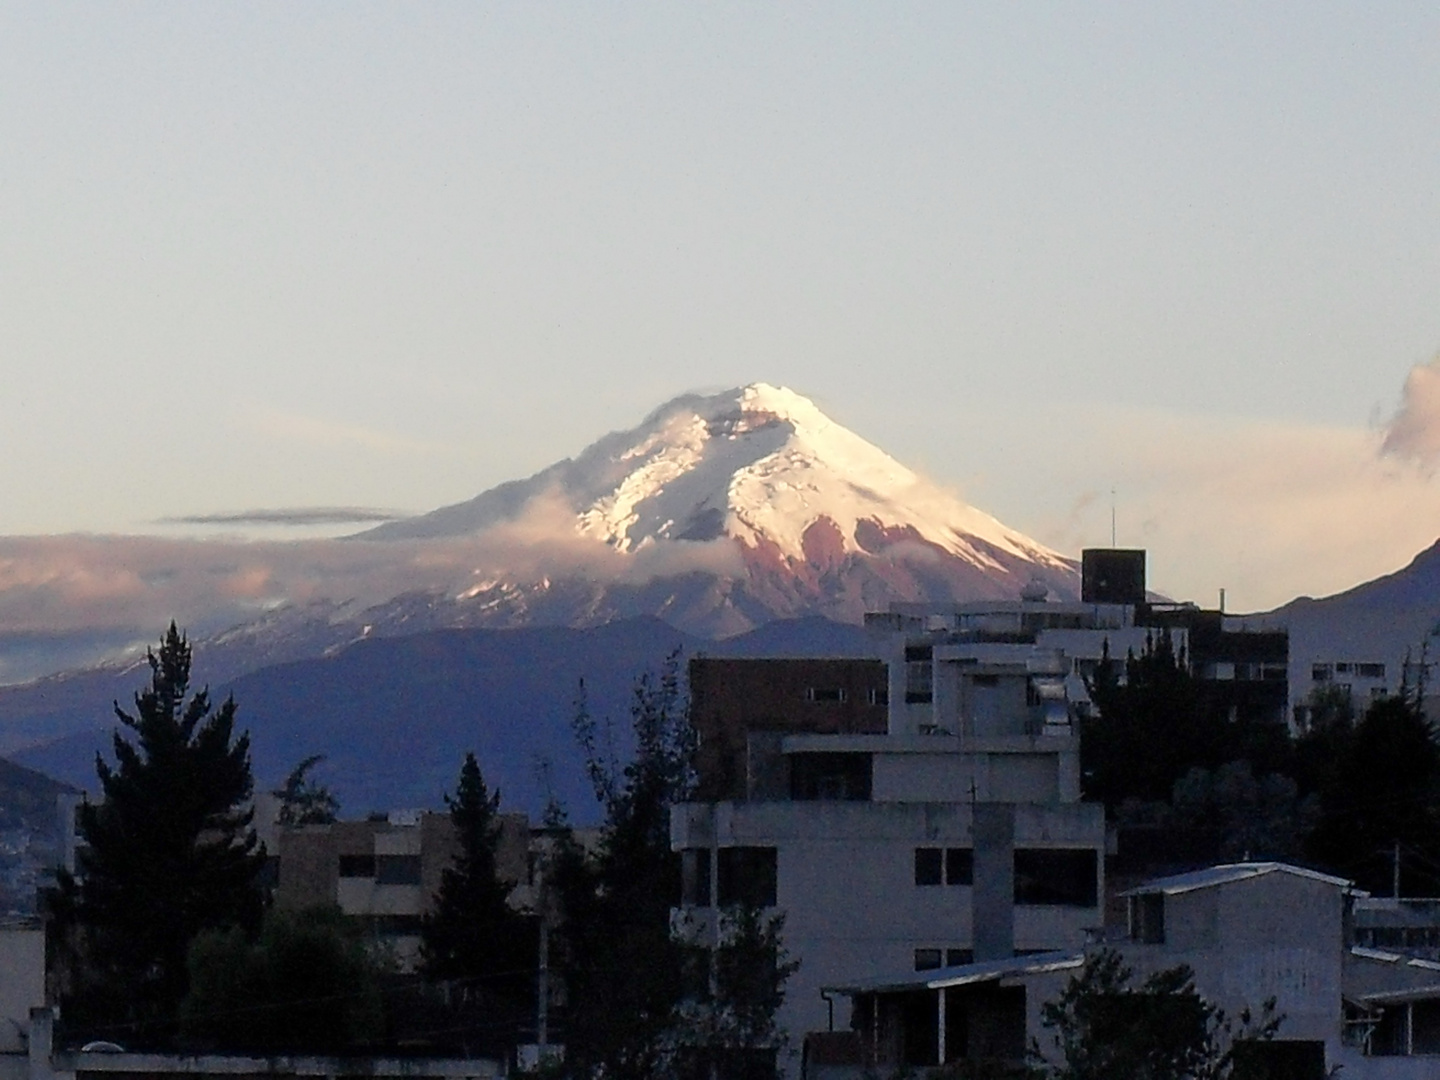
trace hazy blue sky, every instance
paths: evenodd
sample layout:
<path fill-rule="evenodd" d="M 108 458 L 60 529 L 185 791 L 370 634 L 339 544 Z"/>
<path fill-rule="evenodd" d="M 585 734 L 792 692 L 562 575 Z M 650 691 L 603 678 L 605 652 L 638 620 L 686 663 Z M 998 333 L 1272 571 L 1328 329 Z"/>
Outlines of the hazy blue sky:
<path fill-rule="evenodd" d="M 1324 4 L 326 4 L 0 4 L 0 534 L 156 530 L 159 518 L 263 508 L 340 505 L 425 510 L 536 470 L 684 390 L 763 380 L 796 388 L 848 426 L 1020 529 L 1066 551 L 1109 540 L 1109 489 L 1117 488 L 1120 541 L 1150 546 L 1157 585 L 1208 601 L 1225 585 L 1239 607 L 1336 590 L 1397 566 L 1440 534 L 1440 397 L 1430 363 L 1440 344 L 1440 9 L 1432 4 Z M 1403 426 L 1389 428 L 1410 378 Z"/>

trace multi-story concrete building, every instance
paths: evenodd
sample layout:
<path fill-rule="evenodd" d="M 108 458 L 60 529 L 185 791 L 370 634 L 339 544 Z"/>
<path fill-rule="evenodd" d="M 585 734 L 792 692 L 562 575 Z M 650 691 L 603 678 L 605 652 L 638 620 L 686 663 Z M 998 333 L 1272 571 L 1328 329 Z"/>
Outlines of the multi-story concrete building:
<path fill-rule="evenodd" d="M 715 929 L 716 909 L 742 902 L 777 908 L 786 913 L 785 944 L 802 965 L 789 984 L 781 1024 L 794 1038 L 826 1024 L 836 1003 L 821 998 L 822 987 L 878 970 L 919 969 L 1076 945 L 1101 919 L 1105 833 L 1102 807 L 1080 802 L 1077 719 L 1066 686 L 1074 667 L 1062 651 L 946 630 L 941 641 L 929 627 L 918 629 L 928 648 L 930 701 L 907 700 L 907 664 L 890 664 L 885 731 L 786 734 L 784 730 L 747 731 L 742 790 L 737 767 L 722 786 L 731 797 L 676 807 L 672 817 L 672 845 L 682 853 L 685 887 L 682 923 L 702 941 Z M 915 626 L 895 626 L 894 650 L 913 648 Z M 707 708 L 703 688 L 695 705 L 699 716 Z"/>
<path fill-rule="evenodd" d="M 745 798 L 748 788 L 766 783 L 761 777 L 749 775 L 751 763 L 774 760 L 774 748 L 783 736 L 802 734 L 882 734 L 887 730 L 888 690 L 886 663 L 876 658 L 817 659 L 742 659 L 695 657 L 688 668 L 692 723 L 698 739 L 696 767 L 699 778 L 698 802 Z"/>
<path fill-rule="evenodd" d="M 375 937 L 389 946 L 402 967 L 413 967 L 419 956 L 421 919 L 431 908 L 444 873 L 458 853 L 458 842 L 449 814 L 417 811 L 399 811 L 369 819 L 275 830 L 272 841 L 276 854 L 274 899 L 278 907 L 295 909 L 331 903 L 361 922 Z M 517 882 L 511 901 L 522 908 L 531 902 L 531 831 L 525 815 L 501 814 L 496 867 L 502 879 Z"/>

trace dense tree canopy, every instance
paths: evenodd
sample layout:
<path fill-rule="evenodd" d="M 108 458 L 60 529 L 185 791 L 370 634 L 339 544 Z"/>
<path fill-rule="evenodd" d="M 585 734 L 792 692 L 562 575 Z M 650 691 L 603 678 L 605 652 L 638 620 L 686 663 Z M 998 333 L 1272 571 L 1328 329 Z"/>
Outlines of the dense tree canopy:
<path fill-rule="evenodd" d="M 121 726 L 113 737 L 114 765 L 97 756 L 96 767 L 104 798 L 98 803 L 83 802 L 78 813 L 77 876 L 62 875 L 55 905 L 63 933 L 78 954 L 66 1015 L 73 1020 L 139 1042 L 163 1038 L 171 1031 L 176 1010 L 187 989 L 186 953 L 192 940 L 203 930 L 233 926 L 258 928 L 263 902 L 258 878 L 266 857 L 251 827 L 249 735 L 236 735 L 233 698 L 214 708 L 206 689 L 190 693 L 191 647 L 172 622 L 158 650 L 149 652 L 150 686 L 135 696 L 133 713 L 114 707 Z"/>
<path fill-rule="evenodd" d="M 1261 1004 L 1258 1014 L 1247 1010 L 1233 1018 L 1202 998 L 1194 986 L 1191 969 L 1181 966 L 1156 972 L 1134 986 L 1131 971 L 1115 951 L 1104 950 L 1091 955 L 1056 1000 L 1042 1005 L 1043 1024 L 1050 1033 L 1044 1052 L 1051 1064 L 1039 1073 L 1054 1080 L 1220 1080 L 1243 1075 L 1235 1070 L 1238 1049 L 1247 1043 L 1272 1040 L 1283 1020 L 1274 1013 L 1274 1000 Z"/>
<path fill-rule="evenodd" d="M 1220 714 L 1208 706 L 1184 660 L 1163 632 L 1121 667 L 1106 657 L 1089 685 L 1095 711 L 1082 722 L 1082 780 L 1086 797 L 1101 800 L 1133 841 L 1144 829 L 1156 834 L 1169 861 L 1207 862 L 1219 859 L 1278 858 L 1302 861 L 1352 879 L 1373 892 L 1391 893 L 1398 862 L 1402 895 L 1433 895 L 1440 886 L 1440 746 L 1413 690 L 1373 701 L 1359 716 L 1347 690 L 1326 688 L 1311 698 L 1306 729 L 1295 739 L 1280 725 Z M 1127 854 L 1126 835 L 1122 833 L 1121 856 Z"/>
<path fill-rule="evenodd" d="M 201 932 L 192 944 L 189 955 L 190 989 L 180 1008 L 181 1029 L 188 1043 L 206 1048 L 263 1053 L 330 1053 L 349 1050 L 378 1041 L 384 1031 L 381 991 L 382 971 L 355 923 L 332 906 L 295 911 L 270 910 L 257 940 L 251 942 L 239 927 Z"/>

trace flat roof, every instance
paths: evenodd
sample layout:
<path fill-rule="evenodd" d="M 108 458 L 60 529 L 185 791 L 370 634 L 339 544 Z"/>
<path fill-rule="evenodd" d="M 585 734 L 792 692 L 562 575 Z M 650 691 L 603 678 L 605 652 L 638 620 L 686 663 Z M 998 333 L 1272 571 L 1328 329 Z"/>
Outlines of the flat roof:
<path fill-rule="evenodd" d="M 870 978 L 845 984 L 822 987 L 822 991 L 841 993 L 851 996 L 864 993 L 899 992 L 910 990 L 942 989 L 998 980 L 1008 977 L 1048 973 L 1079 968 L 1084 964 L 1084 952 L 1072 950 L 1062 950 L 1019 957 L 934 969 L 928 972 Z"/>
<path fill-rule="evenodd" d="M 1119 895 L 1126 897 L 1158 893 L 1173 895 L 1247 880 L 1277 872 L 1321 882 L 1352 891 L 1359 895 L 1369 895 L 1354 889 L 1351 881 L 1282 862 L 1248 862 L 1232 864 L 1224 864 L 1182 874 L 1155 879 Z"/>

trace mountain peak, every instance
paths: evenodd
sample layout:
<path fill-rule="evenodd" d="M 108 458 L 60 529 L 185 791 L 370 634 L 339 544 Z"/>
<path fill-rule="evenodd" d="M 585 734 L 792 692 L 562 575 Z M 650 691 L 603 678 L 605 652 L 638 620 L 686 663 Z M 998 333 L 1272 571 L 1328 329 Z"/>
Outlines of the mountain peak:
<path fill-rule="evenodd" d="M 798 565 L 919 546 L 957 558 L 984 572 L 1008 573 L 1004 566 L 1017 559 L 1063 575 L 1073 572 L 1065 559 L 911 471 L 877 447 L 826 416 L 811 400 L 787 388 L 760 382 L 711 394 L 686 393 L 653 410 L 637 427 L 605 436 L 578 454 L 524 480 L 500 486 L 468 502 L 360 534 L 373 540 L 464 535 L 519 517 L 535 499 L 559 500 L 573 514 L 574 532 L 625 554 L 661 543 L 696 544 L 728 539 L 769 560 Z"/>

